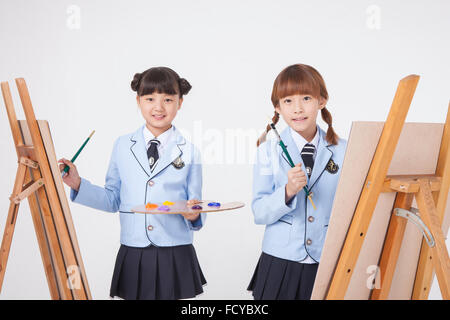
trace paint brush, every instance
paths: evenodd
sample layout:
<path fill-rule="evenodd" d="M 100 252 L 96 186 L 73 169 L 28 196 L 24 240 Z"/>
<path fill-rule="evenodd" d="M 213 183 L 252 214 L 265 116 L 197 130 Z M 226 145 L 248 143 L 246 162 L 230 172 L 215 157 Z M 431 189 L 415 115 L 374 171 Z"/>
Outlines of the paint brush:
<path fill-rule="evenodd" d="M 289 154 L 286 146 L 282 140 L 274 124 L 272 122 L 270 125 L 272 129 L 276 135 L 280 146 L 282 148 L 283 152 L 286 156 L 291 167 L 295 167 L 295 165 L 290 155 Z M 315 205 L 312 199 L 312 193 L 309 192 L 306 186 L 304 186 L 303 189 L 311 203 L 311 204 L 315 210 L 316 209 Z"/>
<path fill-rule="evenodd" d="M 71 162 L 73 163 L 81 152 L 87 143 L 95 132 L 95 130 L 94 130 L 85 141 L 73 157 L 72 156 Z M 66 164 L 62 173 L 62 178 L 68 172 L 70 167 L 67 165 Z"/>

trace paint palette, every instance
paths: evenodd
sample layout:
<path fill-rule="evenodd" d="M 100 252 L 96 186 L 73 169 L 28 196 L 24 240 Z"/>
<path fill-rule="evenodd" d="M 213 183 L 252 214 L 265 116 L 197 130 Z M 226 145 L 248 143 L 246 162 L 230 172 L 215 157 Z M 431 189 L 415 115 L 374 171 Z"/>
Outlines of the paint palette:
<path fill-rule="evenodd" d="M 241 202 L 234 202 L 222 203 L 214 201 L 208 200 L 203 200 L 198 203 L 194 205 L 187 205 L 187 201 L 166 201 L 162 203 L 148 203 L 145 205 L 141 205 L 134 208 L 130 211 L 137 213 L 154 214 L 173 214 L 196 213 L 208 213 L 224 211 L 237 209 L 245 206 L 245 204 Z"/>

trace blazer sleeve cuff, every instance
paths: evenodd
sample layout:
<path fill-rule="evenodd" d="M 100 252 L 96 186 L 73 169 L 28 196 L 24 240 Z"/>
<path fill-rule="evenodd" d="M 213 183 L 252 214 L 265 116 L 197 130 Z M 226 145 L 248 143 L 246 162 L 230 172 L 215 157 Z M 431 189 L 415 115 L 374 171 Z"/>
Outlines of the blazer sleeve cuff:
<path fill-rule="evenodd" d="M 187 220 L 189 227 L 191 230 L 196 231 L 200 230 L 203 227 L 204 221 L 206 218 L 206 213 L 200 213 L 199 217 L 197 219 L 193 221 Z"/>
<path fill-rule="evenodd" d="M 278 208 L 274 208 L 281 213 L 280 217 L 290 212 L 296 208 L 297 202 L 297 195 L 295 195 L 286 205 L 285 196 L 286 198 L 285 189 L 285 185 L 284 185 L 280 187 L 275 191 L 276 202 L 274 203 L 280 204 Z"/>
<path fill-rule="evenodd" d="M 255 218 L 255 222 L 258 224 L 271 224 L 275 222 L 279 219 L 286 214 L 291 212 L 296 209 L 297 203 L 297 195 L 286 205 L 285 198 L 285 186 L 283 185 L 278 188 L 271 194 L 262 199 L 258 200 L 258 204 L 254 203 L 253 209 Z"/>
<path fill-rule="evenodd" d="M 79 203 L 79 201 L 77 201 L 78 196 L 81 194 L 81 198 L 85 192 L 86 186 L 88 184 L 90 184 L 91 183 L 83 178 L 81 178 L 81 182 L 78 191 L 72 188 L 70 190 L 70 198 L 72 202 Z"/>

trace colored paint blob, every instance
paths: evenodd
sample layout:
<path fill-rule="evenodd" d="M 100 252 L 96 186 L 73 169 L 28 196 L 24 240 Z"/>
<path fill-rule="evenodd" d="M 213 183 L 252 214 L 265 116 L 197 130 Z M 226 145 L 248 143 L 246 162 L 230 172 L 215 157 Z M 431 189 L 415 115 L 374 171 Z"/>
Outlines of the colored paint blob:
<path fill-rule="evenodd" d="M 210 202 L 209 204 L 208 202 L 208 206 L 216 207 L 220 207 L 220 203 L 216 202 Z"/>
<path fill-rule="evenodd" d="M 164 206 L 169 206 L 174 205 L 174 202 L 166 201 L 164 202 L 163 203 Z"/>
<path fill-rule="evenodd" d="M 170 211 L 170 209 L 167 205 L 163 205 L 159 207 L 158 210 L 163 211 Z"/>
<path fill-rule="evenodd" d="M 158 205 L 155 204 L 147 203 L 145 207 L 147 210 L 152 210 L 158 208 Z"/>
<path fill-rule="evenodd" d="M 192 209 L 196 210 L 200 210 L 203 208 L 199 205 L 195 205 L 191 207 L 193 208 Z"/>

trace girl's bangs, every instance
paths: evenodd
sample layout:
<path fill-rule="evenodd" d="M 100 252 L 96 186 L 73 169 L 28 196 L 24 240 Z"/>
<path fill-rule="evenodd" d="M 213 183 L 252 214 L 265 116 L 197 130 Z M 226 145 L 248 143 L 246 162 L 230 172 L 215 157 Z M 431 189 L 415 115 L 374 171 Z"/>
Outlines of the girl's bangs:
<path fill-rule="evenodd" d="M 156 70 L 152 70 L 144 75 L 140 89 L 139 95 L 144 95 L 156 93 L 170 94 L 171 95 L 179 94 L 178 85 L 176 78 L 167 73 L 163 71 Z"/>
<path fill-rule="evenodd" d="M 303 95 L 310 95 L 316 98 L 320 98 L 320 85 L 315 79 L 312 75 L 305 74 L 304 72 L 296 72 L 289 74 L 284 74 L 279 80 L 274 91 L 275 97 L 278 101 L 284 97 L 298 94 Z"/>

